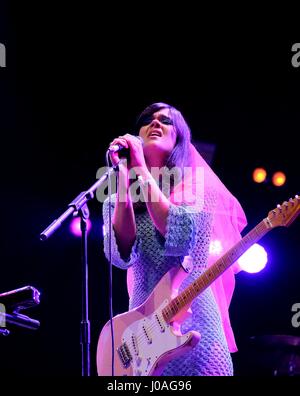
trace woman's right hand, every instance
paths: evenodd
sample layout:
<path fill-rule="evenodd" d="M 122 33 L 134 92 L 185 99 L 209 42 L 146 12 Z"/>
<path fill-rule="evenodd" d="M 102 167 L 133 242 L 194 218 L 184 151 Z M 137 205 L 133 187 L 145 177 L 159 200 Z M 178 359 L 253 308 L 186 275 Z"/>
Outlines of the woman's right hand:
<path fill-rule="evenodd" d="M 127 140 L 120 136 L 119 137 L 114 139 L 110 144 L 110 146 L 116 145 L 118 144 L 122 146 L 127 149 L 128 149 L 128 145 Z M 109 153 L 111 161 L 113 166 L 115 166 L 119 163 L 120 159 L 119 155 L 119 151 L 115 152 L 111 151 Z"/>

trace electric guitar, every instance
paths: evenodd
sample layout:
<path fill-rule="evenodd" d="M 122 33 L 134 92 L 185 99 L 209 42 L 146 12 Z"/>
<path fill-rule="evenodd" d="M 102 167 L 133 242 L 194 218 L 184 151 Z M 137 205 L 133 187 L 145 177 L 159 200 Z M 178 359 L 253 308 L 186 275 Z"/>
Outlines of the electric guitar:
<path fill-rule="evenodd" d="M 144 303 L 131 311 L 115 316 L 112 320 L 114 331 L 114 346 L 113 355 L 115 376 L 159 376 L 169 361 L 193 348 L 200 341 L 200 333 L 193 331 L 181 334 L 180 325 L 188 315 L 188 310 L 193 300 L 202 292 L 242 255 L 246 250 L 272 229 L 279 226 L 289 226 L 300 213 L 300 198 L 297 194 L 294 199 L 284 202 L 269 212 L 267 217 L 263 220 L 192 283 L 178 295 L 178 291 L 181 284 L 188 275 L 182 267 L 169 270 L 161 279 L 153 291 Z M 99 376 L 112 376 L 112 347 L 111 324 L 109 320 L 102 330 L 98 340 L 97 357 L 97 368 Z"/>

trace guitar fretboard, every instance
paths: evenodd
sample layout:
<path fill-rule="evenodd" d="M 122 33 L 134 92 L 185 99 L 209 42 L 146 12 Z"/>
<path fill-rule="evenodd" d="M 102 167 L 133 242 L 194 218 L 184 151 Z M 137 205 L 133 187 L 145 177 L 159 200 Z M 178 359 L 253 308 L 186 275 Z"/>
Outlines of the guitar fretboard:
<path fill-rule="evenodd" d="M 249 248 L 266 234 L 272 227 L 268 224 L 268 219 L 264 219 L 219 259 L 200 276 L 176 297 L 163 309 L 162 313 L 165 320 L 169 323 L 182 309 L 191 304 L 191 302 L 213 282 L 228 268 Z"/>

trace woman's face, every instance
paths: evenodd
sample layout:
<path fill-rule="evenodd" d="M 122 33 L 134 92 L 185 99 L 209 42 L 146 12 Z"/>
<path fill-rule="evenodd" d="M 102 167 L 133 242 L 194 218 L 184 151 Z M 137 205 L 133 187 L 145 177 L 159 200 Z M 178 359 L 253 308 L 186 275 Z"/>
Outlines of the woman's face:
<path fill-rule="evenodd" d="M 176 142 L 176 133 L 170 113 L 170 109 L 166 108 L 158 111 L 153 114 L 144 120 L 143 126 L 140 128 L 139 135 L 143 139 L 144 145 L 144 152 L 146 158 L 149 155 L 158 155 L 163 156 L 165 160 L 167 159 L 175 146 Z"/>

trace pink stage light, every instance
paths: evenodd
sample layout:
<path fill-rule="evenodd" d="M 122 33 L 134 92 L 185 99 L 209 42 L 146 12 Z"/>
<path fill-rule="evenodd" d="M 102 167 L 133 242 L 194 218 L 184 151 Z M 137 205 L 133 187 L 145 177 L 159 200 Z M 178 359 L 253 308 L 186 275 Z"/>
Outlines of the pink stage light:
<path fill-rule="evenodd" d="M 250 247 L 238 260 L 239 266 L 240 264 L 241 269 L 249 273 L 255 273 L 259 272 L 265 267 L 268 260 L 268 258 L 266 250 L 260 245 L 255 243 L 255 244 Z"/>
<path fill-rule="evenodd" d="M 81 221 L 80 217 L 76 217 L 74 218 L 73 218 L 70 224 L 70 229 L 71 233 L 77 237 L 79 237 L 81 236 L 80 221 Z M 90 220 L 88 218 L 87 221 L 87 231 L 89 232 L 91 228 L 92 225 Z"/>

